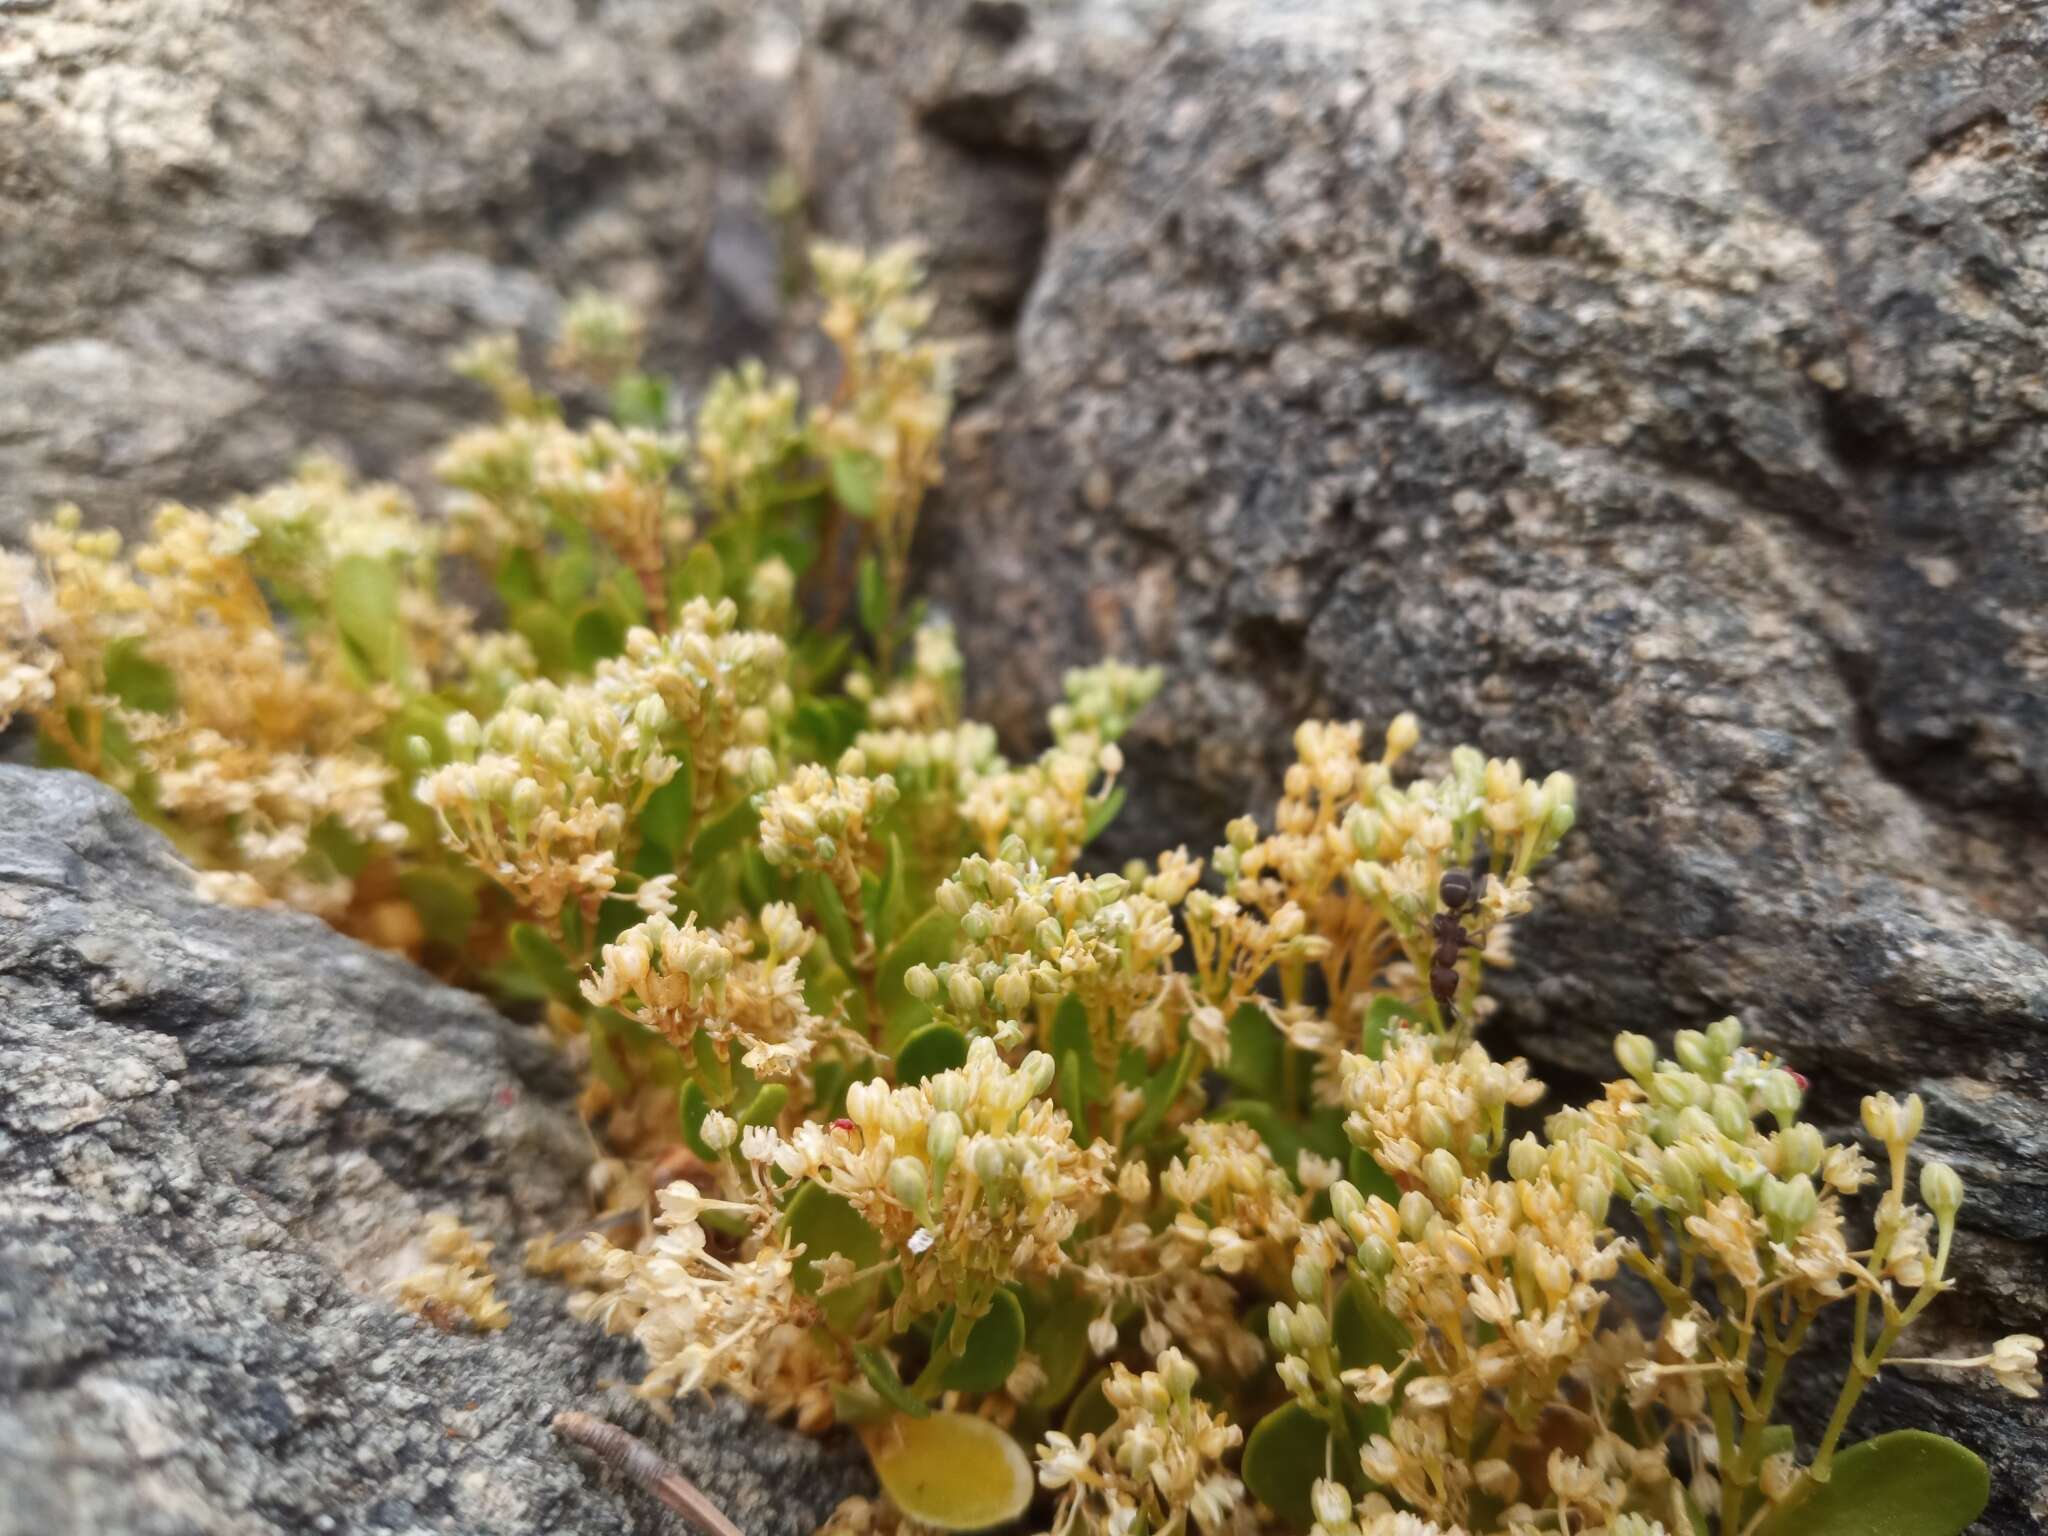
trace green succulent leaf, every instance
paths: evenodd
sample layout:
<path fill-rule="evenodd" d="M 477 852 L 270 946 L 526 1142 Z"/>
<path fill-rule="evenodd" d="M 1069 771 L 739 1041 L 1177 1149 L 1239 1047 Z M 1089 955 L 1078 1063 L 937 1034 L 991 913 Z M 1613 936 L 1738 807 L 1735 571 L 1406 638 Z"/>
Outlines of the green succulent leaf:
<path fill-rule="evenodd" d="M 1016 1296 L 1005 1289 L 995 1292 L 989 1311 L 975 1321 L 957 1357 L 941 1374 L 941 1385 L 947 1389 L 975 1392 L 991 1392 L 1000 1388 L 1019 1358 L 1026 1335 L 1024 1315 Z M 937 1337 L 943 1340 L 952 1324 L 951 1310 L 942 1319 Z"/>
<path fill-rule="evenodd" d="M 1925 1431 L 1901 1429 L 1860 1442 L 1835 1457 L 1830 1480 L 1773 1511 L 1756 1532 L 1756 1536 L 1958 1536 L 1978 1518 L 1989 1500 L 1989 1472 L 1980 1457 L 1951 1439 Z"/>
<path fill-rule="evenodd" d="M 778 1121 L 790 1097 L 790 1090 L 787 1084 L 776 1082 L 762 1085 L 736 1122 L 742 1127 L 774 1126 Z"/>
<path fill-rule="evenodd" d="M 877 969 L 877 990 L 891 1039 L 899 1041 L 928 1016 L 927 1006 L 910 996 L 904 985 L 904 974 L 915 964 L 935 965 L 951 958 L 957 922 L 935 905 L 909 926 L 883 956 Z"/>
<path fill-rule="evenodd" d="M 723 595 L 724 581 L 723 564 L 717 551 L 708 541 L 699 541 L 673 573 L 668 584 L 672 611 L 679 609 L 691 599 L 698 598 L 714 603 Z"/>
<path fill-rule="evenodd" d="M 861 623 L 871 636 L 882 637 L 890 626 L 889 595 L 887 583 L 877 560 L 872 555 L 862 558 L 857 571 L 857 605 Z"/>
<path fill-rule="evenodd" d="M 854 933 L 844 900 L 836 885 L 824 874 L 812 870 L 804 875 L 803 884 L 805 896 L 834 958 L 848 977 L 857 974 Z"/>
<path fill-rule="evenodd" d="M 1061 1429 L 1072 1438 L 1077 1439 L 1084 1434 L 1101 1434 L 1115 1422 L 1117 1412 L 1107 1399 L 1105 1388 L 1111 1377 L 1111 1370 L 1104 1366 L 1094 1374 L 1075 1396 L 1062 1420 Z"/>
<path fill-rule="evenodd" d="M 968 1053 L 968 1040 L 956 1027 L 936 1021 L 917 1030 L 899 1048 L 896 1054 L 896 1082 L 914 1086 L 939 1073 L 965 1065 Z"/>
<path fill-rule="evenodd" d="M 847 1201 L 813 1182 L 798 1188 L 782 1215 L 788 1241 L 806 1249 L 794 1267 L 793 1282 L 799 1293 L 817 1296 L 824 1281 L 815 1265 L 832 1254 L 843 1254 L 861 1271 L 876 1265 L 881 1255 L 881 1237 Z M 879 1275 L 873 1275 L 825 1294 L 819 1304 L 829 1321 L 844 1331 L 856 1326 L 872 1302 L 880 1283 Z"/>
<path fill-rule="evenodd" d="M 614 612 L 601 604 L 592 604 L 583 608 L 576 618 L 571 633 L 573 654 L 579 667 L 586 670 L 593 669 L 598 662 L 619 655 L 624 649 L 626 627 Z"/>
<path fill-rule="evenodd" d="M 1261 1419 L 1247 1438 L 1240 1471 L 1247 1488 L 1294 1530 L 1307 1531 L 1315 1522 L 1311 1499 L 1313 1485 L 1329 1464 L 1330 1426 L 1296 1402 L 1289 1402 Z"/>
<path fill-rule="evenodd" d="M 1096 1059 L 1085 1007 L 1078 997 L 1068 993 L 1062 1000 L 1055 1011 L 1050 1031 L 1050 1053 L 1062 1063 L 1071 1058 L 1076 1061 L 1081 1092 L 1089 1101 L 1099 1099 L 1107 1090 L 1103 1072 Z"/>
<path fill-rule="evenodd" d="M 1421 1016 L 1414 1007 L 1391 995 L 1384 995 L 1374 999 L 1369 1007 L 1363 1030 L 1362 1052 L 1373 1060 L 1382 1059 L 1388 1039 L 1394 1033 L 1397 1021 L 1417 1022 Z"/>
<path fill-rule="evenodd" d="M 1220 1069 L 1226 1078 L 1256 1098 L 1271 1101 L 1280 1095 L 1285 1041 L 1263 1009 L 1251 1002 L 1238 1008 L 1229 1021 L 1229 1059 Z"/>
<path fill-rule="evenodd" d="M 509 610 L 540 600 L 543 595 L 543 585 L 539 566 L 534 552 L 526 548 L 518 548 L 511 551 L 501 562 L 494 576 L 494 584 L 499 597 Z"/>
<path fill-rule="evenodd" d="M 704 825 L 698 833 L 691 851 L 692 868 L 701 869 L 743 842 L 754 833 L 758 825 L 758 812 L 750 799 L 744 799 Z"/>
<path fill-rule="evenodd" d="M 849 450 L 833 454 L 827 465 L 832 494 L 849 514 L 864 521 L 874 517 L 882 482 L 882 465 L 874 456 L 863 452 Z"/>
<path fill-rule="evenodd" d="M 155 714 L 168 714 L 177 708 L 178 696 L 175 680 L 169 669 L 150 659 L 144 652 L 141 638 L 130 636 L 115 640 L 106 648 L 104 664 L 107 691 L 130 709 Z"/>
<path fill-rule="evenodd" d="M 1332 1334 L 1342 1365 L 1347 1369 L 1376 1364 L 1390 1371 L 1397 1369 L 1412 1342 L 1403 1326 L 1379 1303 L 1363 1280 L 1354 1276 L 1340 1292 L 1332 1318 Z"/>
<path fill-rule="evenodd" d="M 1046 1376 L 1045 1384 L 1032 1401 L 1035 1406 L 1048 1409 L 1069 1398 L 1092 1356 L 1086 1333 L 1099 1308 L 1086 1297 L 1072 1296 L 1033 1310 L 1027 1329 L 1028 1345 Z"/>
<path fill-rule="evenodd" d="M 1141 1145 L 1157 1133 L 1171 1107 L 1178 1101 L 1192 1076 L 1196 1053 L 1196 1046 L 1190 1040 L 1177 1055 L 1146 1080 L 1143 1091 L 1144 1108 L 1127 1133 L 1126 1145 Z"/>
<path fill-rule="evenodd" d="M 539 599 L 512 610 L 512 624 L 531 646 L 543 671 L 553 673 L 569 671 L 573 664 L 575 651 L 573 635 L 568 620 L 546 600 Z"/>
<path fill-rule="evenodd" d="M 542 577 L 547 601 L 559 610 L 572 610 L 591 592 L 597 580 L 597 562 L 587 534 L 577 528 L 568 542 L 543 560 Z"/>
<path fill-rule="evenodd" d="M 570 1006 L 580 1007 L 583 1001 L 575 972 L 563 952 L 544 930 L 531 923 L 514 923 L 510 930 L 510 943 L 515 954 L 547 994 Z"/>
<path fill-rule="evenodd" d="M 331 576 L 330 598 L 335 627 L 347 650 L 370 678 L 395 681 L 403 673 L 406 645 L 400 614 L 400 579 L 391 562 L 364 555 L 348 555 L 336 563 Z"/>
<path fill-rule="evenodd" d="M 901 1413 L 919 1419 L 929 1416 L 931 1409 L 909 1392 L 887 1355 L 874 1347 L 857 1343 L 853 1348 L 854 1357 L 866 1379 L 884 1401 Z"/>
<path fill-rule="evenodd" d="M 653 791 L 643 806 L 636 823 L 644 845 L 659 850 L 663 862 L 672 868 L 688 850 L 688 841 L 694 818 L 694 770 L 688 754 L 678 754 L 676 772 L 667 782 Z"/>
<path fill-rule="evenodd" d="M 879 1483 L 898 1508 L 916 1524 L 946 1531 L 981 1531 L 1013 1521 L 1027 1509 L 1036 1486 L 1029 1461 L 1020 1445 L 1006 1430 L 979 1416 L 956 1412 L 940 1412 L 868 1427 L 862 1434 Z"/>
<path fill-rule="evenodd" d="M 1085 823 L 1082 838 L 1084 844 L 1094 840 L 1111 825 L 1121 810 L 1127 798 L 1127 790 L 1125 784 L 1119 783 L 1103 796 L 1091 803 Z"/>

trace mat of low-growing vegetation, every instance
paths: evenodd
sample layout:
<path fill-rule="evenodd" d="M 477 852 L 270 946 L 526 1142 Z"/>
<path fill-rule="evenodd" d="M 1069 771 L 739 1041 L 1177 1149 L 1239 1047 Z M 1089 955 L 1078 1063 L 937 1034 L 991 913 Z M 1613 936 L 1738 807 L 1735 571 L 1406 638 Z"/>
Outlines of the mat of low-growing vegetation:
<path fill-rule="evenodd" d="M 595 295 L 571 305 L 550 368 L 609 393 L 610 414 L 574 420 L 498 337 L 459 358 L 503 412 L 444 448 L 445 519 L 327 462 L 211 513 L 172 505 L 133 550 L 67 508 L 0 564 L 0 716 L 31 716 L 47 760 L 112 782 L 177 843 L 218 901 L 300 907 L 538 1018 L 585 1071 L 592 1219 L 525 1250 L 579 1315 L 644 1345 L 647 1396 L 729 1391 L 812 1432 L 852 1425 L 870 1452 L 882 1496 L 842 1506 L 832 1530 L 976 1529 L 1033 1518 L 1060 1536 L 1289 1531 L 1324 1536 L 1956 1536 L 1984 1506 L 1989 1474 L 1966 1448 L 1909 1428 L 1845 1444 L 1849 1415 L 1880 1365 L 1986 1371 L 2023 1396 L 2037 1391 L 2039 1339 L 2015 1334 L 1973 1358 L 1911 1359 L 1900 1336 L 1945 1289 L 1963 1181 L 1915 1155 L 1919 1099 L 1865 1101 L 1871 1156 L 1803 1121 L 1800 1075 L 1746 1041 L 1739 1022 L 1614 1042 L 1620 1075 L 1587 1105 L 1551 1107 L 1524 1063 L 1488 1054 L 1486 981 L 1579 812 L 1573 779 L 1461 748 L 1426 754 L 1418 722 L 1305 722 L 1271 816 L 1230 821 L 1216 847 L 1103 870 L 1083 855 L 1132 792 L 1117 743 L 1160 679 L 1116 660 L 1068 676 L 1038 757 L 1014 762 L 963 708 L 953 632 L 914 601 L 913 535 L 941 471 L 950 395 L 911 253 L 819 249 L 812 271 L 839 378 L 822 400 L 752 365 L 718 380 L 685 425 L 668 384 L 640 370 L 637 318 Z M 501 1328 L 490 1242 L 451 1213 L 424 1235 L 430 1262 L 392 1297 L 443 1328 Z M 1778 1413 L 1789 1371 L 1837 1375 L 1833 1417 L 1802 1440 Z M 496 591 L 489 621 L 443 594 L 445 561 L 478 562 Z M 1846 1359 L 1800 1353 L 1829 1310 L 1846 1317 Z"/>

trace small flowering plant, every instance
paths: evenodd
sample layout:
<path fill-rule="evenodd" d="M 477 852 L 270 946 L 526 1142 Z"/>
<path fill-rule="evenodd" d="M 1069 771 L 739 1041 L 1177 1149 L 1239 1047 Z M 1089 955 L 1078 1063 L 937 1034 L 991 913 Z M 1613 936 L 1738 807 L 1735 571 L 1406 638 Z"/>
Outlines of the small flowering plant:
<path fill-rule="evenodd" d="M 597 296 L 573 303 L 552 366 L 587 386 L 567 404 L 532 381 L 507 337 L 461 356 L 502 415 L 446 445 L 442 519 L 326 463 L 212 514 L 173 506 L 134 552 L 65 511 L 0 566 L 0 713 L 32 716 L 48 757 L 114 781 L 177 840 L 220 900 L 297 905 L 538 1014 L 585 1067 L 592 1220 L 527 1248 L 528 1267 L 562 1277 L 578 1314 L 642 1343 L 651 1398 L 725 1389 L 811 1432 L 851 1425 L 871 1453 L 883 1496 L 842 1507 L 832 1529 L 987 1529 L 1037 1511 L 1055 1536 L 1458 1536 L 1956 1536 L 1985 1503 L 1986 1469 L 1961 1446 L 1911 1429 L 1845 1446 L 1848 1416 L 1882 1364 L 1983 1370 L 2022 1396 L 2038 1390 L 2040 1339 L 2014 1335 L 1972 1359 L 1901 1359 L 1900 1336 L 1947 1287 L 1961 1179 L 1915 1156 L 1920 1100 L 1869 1099 L 1858 1143 L 1801 1119 L 1804 1083 L 1733 1021 L 1614 1045 L 1621 1072 L 1590 1105 L 1550 1108 L 1525 1063 L 1488 1054 L 1486 981 L 1578 813 L 1575 783 L 1462 747 L 1423 763 L 1417 722 L 1303 724 L 1270 823 L 1236 819 L 1204 857 L 1179 848 L 1111 872 L 1083 860 L 1127 793 L 1118 740 L 1160 684 L 1156 672 L 1110 663 L 1069 675 L 1038 757 L 1014 763 L 963 709 L 958 650 L 908 599 L 913 533 L 940 468 L 949 392 L 911 253 L 822 249 L 813 272 L 841 369 L 822 404 L 752 364 L 715 381 L 686 425 L 668 383 L 639 371 L 639 319 Z M 447 1215 L 397 1298 L 440 1326 L 502 1327 L 486 1243 Z M 1779 1413 L 1787 1372 L 1828 1309 L 1846 1316 L 1849 1353 L 1832 1418 L 1803 1440 Z M 446 556 L 482 563 L 499 616 L 487 624 L 440 591 Z"/>

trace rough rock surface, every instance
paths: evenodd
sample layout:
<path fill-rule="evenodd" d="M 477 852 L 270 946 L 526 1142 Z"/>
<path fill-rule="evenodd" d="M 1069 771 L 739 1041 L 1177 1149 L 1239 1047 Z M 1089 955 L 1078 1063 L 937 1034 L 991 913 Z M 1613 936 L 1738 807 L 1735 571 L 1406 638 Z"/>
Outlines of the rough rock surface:
<path fill-rule="evenodd" d="M 64 498 L 78 498 L 96 520 L 136 527 L 163 497 L 208 498 L 274 477 L 315 446 L 339 451 L 366 474 L 418 478 L 422 451 L 484 408 L 481 392 L 455 385 L 442 360 L 450 345 L 488 328 L 546 334 L 560 296 L 588 283 L 633 295 L 661 318 L 654 356 L 685 373 L 763 341 L 777 305 L 777 232 L 760 203 L 793 39 L 776 5 L 735 0 L 467 0 L 425 7 L 364 0 L 252 9 L 218 0 L 32 0 L 0 5 L 0 538 Z"/>
<path fill-rule="evenodd" d="M 671 1531 L 678 1523 L 638 1491 L 611 1486 L 554 1440 L 547 1423 L 555 1410 L 577 1407 L 635 1426 L 754 1536 L 804 1536 L 864 1474 L 857 1454 L 759 1424 L 736 1407 L 680 1405 L 672 1429 L 601 1384 L 638 1376 L 638 1351 L 567 1317 L 559 1289 L 519 1274 L 518 1240 L 576 1218 L 586 1148 L 566 1101 L 574 1086 L 547 1044 L 475 1001 L 301 917 L 217 909 L 191 896 L 186 871 L 112 792 L 78 775 L 0 767 L 0 1292 L 0 1534 Z M 383 1288 L 418 1263 L 413 1244 L 428 1213 L 445 1207 L 497 1241 L 510 1327 L 489 1337 L 444 1334 L 392 1306 Z"/>
<path fill-rule="evenodd" d="M 1868 1088 L 1918 1089 L 1929 1101 L 1928 1143 L 1969 1181 L 1960 1287 L 1925 1333 L 1929 1348 L 2048 1328 L 2048 818 L 2048 524 L 2038 472 L 2048 440 L 2041 315 L 2048 292 L 2048 23 L 2037 10 L 1972 3 L 1544 3 L 1540 0 L 1195 0 L 1130 47 L 1137 7 L 1101 4 L 1033 26 L 1015 8 L 933 3 L 904 10 L 894 46 L 874 41 L 881 9 L 856 4 L 831 43 L 889 110 L 865 108 L 876 175 L 960 157 L 1033 168 L 1058 191 L 992 291 L 1028 294 L 1015 322 L 954 318 L 1002 367 L 974 380 L 954 474 L 927 539 L 933 595 L 957 614 L 980 707 L 1025 745 L 1061 667 L 1109 650 L 1166 664 L 1170 683 L 1130 743 L 1134 797 L 1113 837 L 1121 853 L 1214 842 L 1226 817 L 1270 802 L 1298 718 L 1421 712 L 1438 749 L 1460 738 L 1580 777 L 1583 827 L 1548 880 L 1547 916 L 1526 928 L 1502 1029 L 1562 1081 L 1601 1070 L 1617 1028 L 1665 1032 L 1734 1011 L 1814 1079 L 1820 1112 L 1845 1126 Z M 2041 1410 L 1968 1386 L 1887 1379 L 1861 1423 L 1933 1422 L 1984 1449 L 1999 1483 L 1985 1531 L 2034 1532 L 2048 1516 Z M 938 271 L 967 260 L 961 230 L 1034 223 L 1005 190 L 938 223 Z M 900 200 L 869 192 L 881 230 L 916 215 L 928 179 L 907 173 Z"/>

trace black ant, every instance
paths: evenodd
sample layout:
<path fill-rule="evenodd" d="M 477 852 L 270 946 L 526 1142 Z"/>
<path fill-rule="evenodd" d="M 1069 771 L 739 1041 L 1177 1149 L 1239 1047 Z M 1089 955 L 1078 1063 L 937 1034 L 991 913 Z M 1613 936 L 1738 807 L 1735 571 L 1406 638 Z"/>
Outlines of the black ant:
<path fill-rule="evenodd" d="M 1481 851 L 1471 869 L 1453 868 L 1443 872 L 1437 892 L 1444 909 L 1433 916 L 1431 926 L 1433 945 L 1429 976 L 1431 994 L 1446 1022 L 1457 1020 L 1455 1001 L 1461 980 L 1457 962 L 1463 950 L 1480 948 L 1477 937 L 1464 927 L 1467 916 L 1476 917 L 1475 906 L 1485 887 L 1487 855 Z"/>

